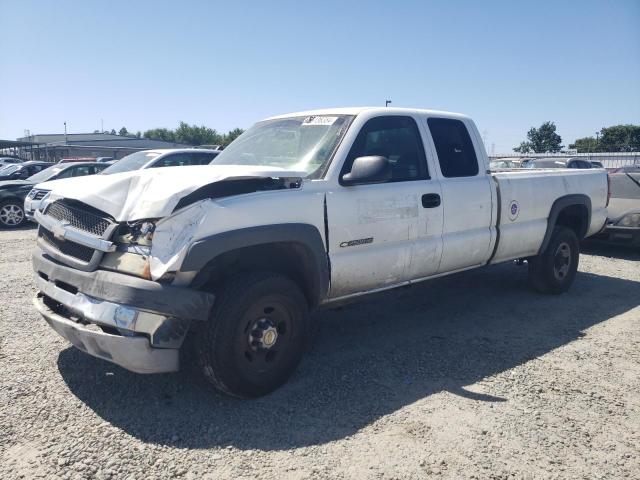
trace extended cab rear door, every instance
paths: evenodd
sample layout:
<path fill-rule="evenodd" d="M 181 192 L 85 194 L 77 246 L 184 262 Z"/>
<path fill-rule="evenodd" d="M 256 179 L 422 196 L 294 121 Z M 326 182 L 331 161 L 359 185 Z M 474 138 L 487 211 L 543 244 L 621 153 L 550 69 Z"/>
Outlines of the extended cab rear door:
<path fill-rule="evenodd" d="M 327 194 L 327 207 L 329 250 L 331 265 L 331 297 L 334 298 L 399 284 L 413 278 L 429 276 L 436 273 L 440 260 L 441 251 L 442 213 L 439 182 L 430 175 L 424 147 L 424 132 L 420 128 L 420 118 L 409 115 L 389 115 L 370 118 L 363 123 L 342 165 L 340 177 L 350 171 L 354 159 L 361 156 L 380 155 L 388 158 L 392 168 L 392 179 L 385 183 L 350 185 L 339 184 Z"/>
<path fill-rule="evenodd" d="M 436 166 L 441 180 L 442 196 L 442 203 L 444 210 L 443 251 L 438 273 L 444 273 L 480 265 L 489 260 L 492 243 L 492 198 L 493 194 L 490 176 L 486 174 L 485 168 L 479 160 L 485 157 L 480 150 L 482 146 L 475 137 L 474 130 L 467 120 L 431 116 L 426 119 L 437 161 Z"/>

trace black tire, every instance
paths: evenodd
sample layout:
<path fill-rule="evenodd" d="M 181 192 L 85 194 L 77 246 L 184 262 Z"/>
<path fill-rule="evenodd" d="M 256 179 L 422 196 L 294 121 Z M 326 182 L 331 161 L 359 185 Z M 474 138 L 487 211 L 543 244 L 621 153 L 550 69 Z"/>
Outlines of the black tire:
<path fill-rule="evenodd" d="M 18 200 L 11 199 L 0 203 L 0 226 L 6 228 L 16 228 L 22 226 L 26 220 L 23 207 L 22 202 Z"/>
<path fill-rule="evenodd" d="M 574 231 L 566 227 L 556 227 L 545 250 L 539 255 L 528 260 L 528 272 L 530 281 L 533 287 L 541 293 L 560 294 L 566 292 L 573 283 L 577 271 L 579 260 L 579 242 Z"/>
<path fill-rule="evenodd" d="M 306 342 L 309 321 L 308 304 L 300 288 L 286 276 L 272 272 L 251 272 L 233 277 L 217 292 L 215 305 L 210 318 L 196 340 L 196 350 L 199 364 L 206 378 L 218 389 L 230 395 L 243 398 L 257 397 L 269 393 L 285 383 L 295 370 L 301 358 Z"/>

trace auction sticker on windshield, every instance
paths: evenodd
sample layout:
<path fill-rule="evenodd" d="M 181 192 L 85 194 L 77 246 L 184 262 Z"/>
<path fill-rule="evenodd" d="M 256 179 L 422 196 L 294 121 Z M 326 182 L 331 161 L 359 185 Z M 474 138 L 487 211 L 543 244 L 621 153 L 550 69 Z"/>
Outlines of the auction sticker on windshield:
<path fill-rule="evenodd" d="M 303 121 L 302 126 L 329 126 L 334 124 L 338 117 L 332 116 L 309 116 Z"/>

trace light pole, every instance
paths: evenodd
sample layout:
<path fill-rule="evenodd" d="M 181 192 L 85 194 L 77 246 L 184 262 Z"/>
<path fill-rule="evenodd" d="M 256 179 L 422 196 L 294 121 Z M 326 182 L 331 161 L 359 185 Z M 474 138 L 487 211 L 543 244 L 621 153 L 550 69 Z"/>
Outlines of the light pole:
<path fill-rule="evenodd" d="M 65 144 L 68 144 L 67 129 L 67 124 L 65 120 L 64 125 L 65 140 Z"/>

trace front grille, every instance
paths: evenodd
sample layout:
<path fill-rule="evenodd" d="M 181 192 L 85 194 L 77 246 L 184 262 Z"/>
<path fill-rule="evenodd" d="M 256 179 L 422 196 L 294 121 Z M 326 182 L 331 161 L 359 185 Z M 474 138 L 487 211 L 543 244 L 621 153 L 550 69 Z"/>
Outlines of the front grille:
<path fill-rule="evenodd" d="M 34 195 L 30 197 L 34 199 L 35 200 L 40 200 L 49 192 L 46 190 L 35 190 L 33 194 Z"/>
<path fill-rule="evenodd" d="M 113 221 L 100 214 L 101 212 L 88 206 L 83 205 L 79 201 L 72 205 L 69 201 L 59 200 L 46 207 L 44 214 L 56 219 L 68 222 L 71 227 L 102 237 L 113 222 Z"/>
<path fill-rule="evenodd" d="M 70 241 L 56 238 L 52 232 L 40 226 L 39 228 L 38 235 L 55 249 L 61 253 L 79 260 L 88 264 L 92 259 L 94 253 L 93 249 Z"/>

